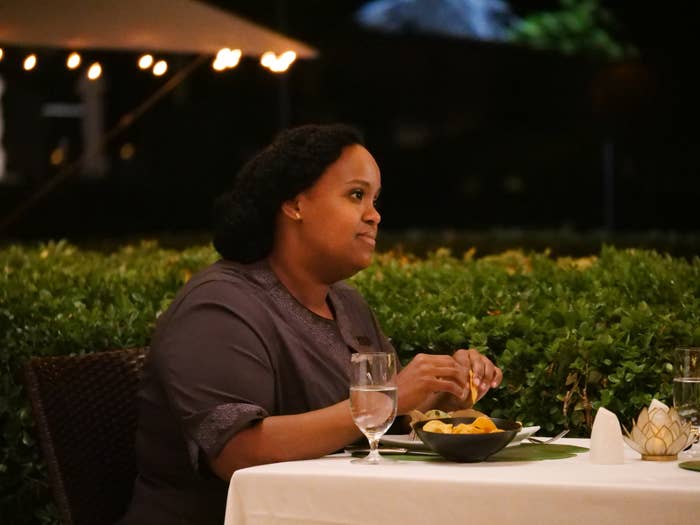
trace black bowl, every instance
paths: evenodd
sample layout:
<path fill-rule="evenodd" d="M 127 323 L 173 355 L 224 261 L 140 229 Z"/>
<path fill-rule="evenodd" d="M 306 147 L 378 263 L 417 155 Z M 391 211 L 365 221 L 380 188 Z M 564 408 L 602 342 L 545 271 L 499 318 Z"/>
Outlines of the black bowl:
<path fill-rule="evenodd" d="M 449 460 L 457 462 L 477 462 L 482 461 L 507 446 L 521 429 L 522 424 L 498 418 L 490 418 L 502 432 L 496 432 L 484 434 L 444 434 L 424 431 L 423 427 L 429 421 L 421 421 L 414 426 L 414 430 L 424 443 L 434 451 Z M 462 423 L 471 423 L 477 418 L 471 417 L 453 417 L 439 420 L 445 423 L 451 423 L 455 425 Z"/>

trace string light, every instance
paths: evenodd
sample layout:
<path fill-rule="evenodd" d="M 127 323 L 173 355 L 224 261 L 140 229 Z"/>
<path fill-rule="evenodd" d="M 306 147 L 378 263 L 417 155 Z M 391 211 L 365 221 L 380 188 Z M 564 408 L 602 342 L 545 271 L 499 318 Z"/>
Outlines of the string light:
<path fill-rule="evenodd" d="M 272 72 L 279 73 L 286 71 L 296 58 L 296 53 L 292 51 L 287 51 L 283 53 L 278 57 L 274 52 L 268 51 L 262 55 L 260 62 L 263 66 L 271 70 Z"/>
<path fill-rule="evenodd" d="M 276 60 L 276 56 L 274 52 L 270 51 L 268 51 L 262 55 L 260 62 L 263 67 L 269 68 L 274 64 Z"/>
<path fill-rule="evenodd" d="M 2 60 L 4 55 L 4 51 L 3 48 L 0 48 L 0 61 Z"/>
<path fill-rule="evenodd" d="M 281 73 L 287 71 L 292 63 L 296 60 L 297 54 L 290 50 L 278 55 L 270 50 L 261 56 L 260 64 L 275 73 Z M 212 62 L 212 68 L 218 72 L 237 67 L 242 57 L 242 49 L 221 48 Z M 163 76 L 168 70 L 168 63 L 164 60 L 155 60 L 152 54 L 142 54 L 138 60 L 138 67 L 143 70 L 151 69 L 154 76 Z M 71 52 L 66 59 L 66 67 L 72 70 L 78 69 L 82 62 L 82 56 L 77 52 Z M 93 81 L 102 76 L 102 67 L 99 62 L 94 62 L 87 71 L 87 77 Z M 31 53 L 24 58 L 23 69 L 29 71 L 35 69 L 38 64 L 37 54 Z M 0 47 L 0 62 L 4 57 L 4 49 Z"/>
<path fill-rule="evenodd" d="M 160 60 L 154 64 L 153 69 L 153 74 L 156 76 L 162 76 L 167 71 L 168 65 L 167 67 L 167 62 L 164 60 Z"/>
<path fill-rule="evenodd" d="M 154 60 L 152 55 L 148 54 L 144 54 L 139 58 L 138 63 L 138 67 L 143 70 L 150 68 L 152 65 Z"/>
<path fill-rule="evenodd" d="M 221 48 L 218 52 L 212 66 L 214 70 L 219 71 L 236 67 L 239 63 L 242 53 L 240 49 L 233 50 L 228 48 Z"/>
<path fill-rule="evenodd" d="M 75 69 L 80 65 L 81 61 L 81 56 L 76 52 L 74 52 L 69 55 L 67 59 L 66 64 L 69 69 Z"/>
<path fill-rule="evenodd" d="M 88 79 L 93 80 L 95 80 L 101 76 L 102 72 L 102 68 L 99 62 L 96 62 L 92 64 L 88 70 L 87 75 Z"/>
<path fill-rule="evenodd" d="M 23 68 L 27 71 L 34 69 L 37 63 L 37 58 L 35 54 L 29 54 L 25 59 L 23 63 Z"/>
<path fill-rule="evenodd" d="M 291 64 L 295 61 L 297 56 L 295 52 L 290 50 L 283 53 L 279 59 L 280 66 L 282 67 L 281 71 L 287 70 Z"/>
<path fill-rule="evenodd" d="M 135 148 L 132 143 L 126 141 L 121 147 L 119 153 L 121 160 L 128 160 L 132 159 L 135 153 Z"/>
<path fill-rule="evenodd" d="M 65 155 L 64 148 L 59 146 L 52 150 L 50 157 L 50 164 L 54 166 L 58 166 L 63 163 L 65 159 Z"/>

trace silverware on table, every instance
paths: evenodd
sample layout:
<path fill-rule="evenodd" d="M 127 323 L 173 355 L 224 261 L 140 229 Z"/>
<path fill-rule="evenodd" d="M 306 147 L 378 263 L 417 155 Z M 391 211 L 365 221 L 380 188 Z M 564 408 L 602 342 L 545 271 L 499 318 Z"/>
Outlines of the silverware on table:
<path fill-rule="evenodd" d="M 433 456 L 437 455 L 436 453 L 431 451 L 413 450 L 405 448 L 395 447 L 380 447 L 378 450 L 380 454 L 386 454 L 401 455 L 405 454 L 410 455 L 428 455 Z M 344 451 L 354 456 L 359 455 L 365 455 L 369 453 L 370 449 L 365 447 L 346 447 Z"/>
<path fill-rule="evenodd" d="M 568 434 L 569 430 L 570 429 L 566 429 L 555 436 L 548 439 L 541 439 L 532 437 L 528 437 L 527 440 L 533 443 L 538 444 L 547 444 L 552 443 L 558 440 Z"/>

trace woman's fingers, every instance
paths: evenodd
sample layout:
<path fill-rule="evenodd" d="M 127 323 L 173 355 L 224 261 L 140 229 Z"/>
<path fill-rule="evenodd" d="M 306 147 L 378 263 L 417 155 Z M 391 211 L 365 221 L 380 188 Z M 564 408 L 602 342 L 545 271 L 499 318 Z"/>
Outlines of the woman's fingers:
<path fill-rule="evenodd" d="M 463 387 L 468 383 L 468 369 L 463 366 L 450 356 L 442 355 L 433 355 L 419 354 L 414 361 L 419 375 L 424 378 L 445 378 L 454 380 L 459 385 Z"/>
<path fill-rule="evenodd" d="M 475 349 L 460 349 L 454 353 L 454 359 L 473 372 L 473 382 L 478 388 L 480 399 L 490 388 L 498 386 L 502 380 L 502 371 L 497 367 L 485 356 L 480 353 Z"/>
<path fill-rule="evenodd" d="M 412 365 L 417 366 L 436 367 L 434 366 L 453 367 L 460 364 L 453 356 L 447 355 L 437 355 L 418 353 L 411 362 Z"/>
<path fill-rule="evenodd" d="M 490 360 L 475 349 L 459 349 L 452 356 L 443 355 L 417 354 L 411 362 L 402 371 L 399 375 L 401 410 L 412 410 L 426 399 L 431 394 L 441 392 L 448 393 L 463 401 L 469 398 L 471 389 L 470 376 L 471 370 L 471 381 L 476 389 L 476 396 L 471 400 L 472 404 L 485 395 L 490 388 L 498 386 L 502 380 L 502 371 Z"/>
<path fill-rule="evenodd" d="M 468 370 L 459 363 L 452 356 L 419 354 L 401 371 L 398 378 L 399 384 L 400 410 L 411 410 L 422 403 L 427 397 L 435 392 L 447 392 L 461 399 L 468 384 Z"/>
<path fill-rule="evenodd" d="M 447 393 L 453 395 L 460 406 L 468 406 L 484 396 L 489 389 L 499 385 L 503 376 L 501 370 L 475 349 L 460 349 L 451 356 L 445 355 L 417 354 L 413 359 L 398 375 L 399 393 L 399 413 L 404 415 L 422 404 L 432 396 L 439 393 Z M 473 383 L 475 391 L 471 389 Z"/>
<path fill-rule="evenodd" d="M 454 381 L 448 379 L 440 378 L 435 378 L 432 382 L 432 392 L 446 392 L 451 394 L 460 399 L 464 399 L 465 395 L 465 387 L 460 385 Z"/>
<path fill-rule="evenodd" d="M 490 384 L 492 388 L 496 387 L 501 384 L 501 381 L 503 381 L 503 370 L 494 365 L 493 370 L 493 375 L 491 376 L 491 380 Z"/>

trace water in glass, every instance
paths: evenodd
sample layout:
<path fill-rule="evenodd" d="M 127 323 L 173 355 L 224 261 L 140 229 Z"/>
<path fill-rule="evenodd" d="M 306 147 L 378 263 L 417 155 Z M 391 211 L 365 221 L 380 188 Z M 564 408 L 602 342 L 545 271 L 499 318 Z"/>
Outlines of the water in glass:
<path fill-rule="evenodd" d="M 350 399 L 352 415 L 356 425 L 368 438 L 375 437 L 379 439 L 390 427 L 395 417 L 397 390 L 395 386 L 370 386 L 366 387 L 350 387 Z"/>
<path fill-rule="evenodd" d="M 678 411 L 679 415 L 690 422 L 693 427 L 700 427 L 700 378 L 692 378 L 679 377 L 674 378 L 673 393 L 674 405 Z"/>
<path fill-rule="evenodd" d="M 378 452 L 378 441 L 391 425 L 395 418 L 397 409 L 396 362 L 396 356 L 392 353 L 360 353 L 352 355 L 351 362 L 350 393 L 350 404 L 352 417 L 356 425 L 368 439 L 370 446 L 370 455 L 352 462 L 358 463 L 375 464 L 384 462 Z"/>
<path fill-rule="evenodd" d="M 680 416 L 690 422 L 697 435 L 700 434 L 700 347 L 680 348 L 675 350 L 674 363 L 675 374 L 673 384 L 673 403 Z M 696 444 L 692 449 L 682 456 L 686 457 L 700 457 L 700 448 Z"/>

